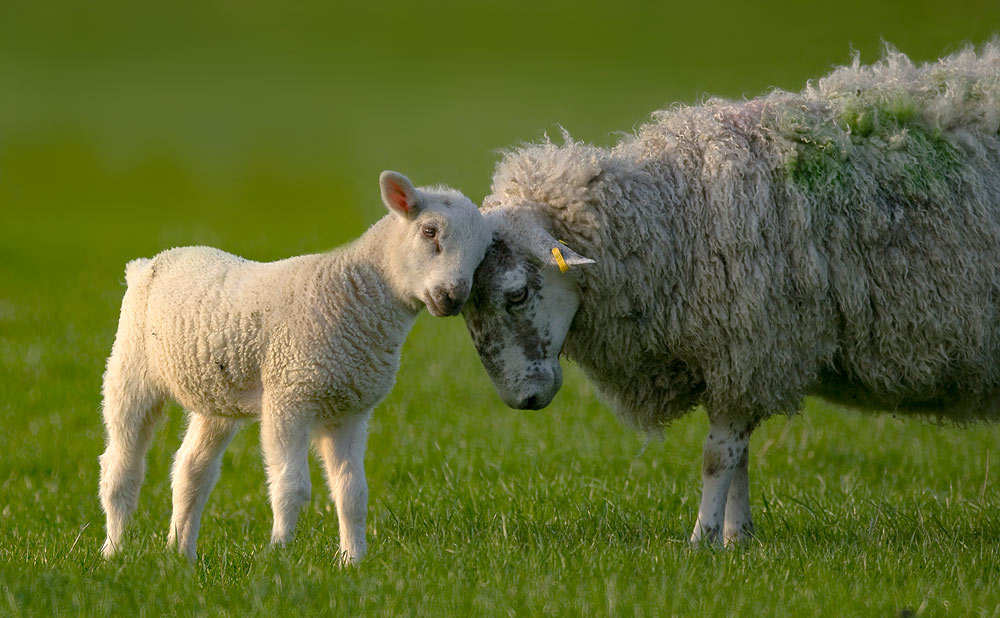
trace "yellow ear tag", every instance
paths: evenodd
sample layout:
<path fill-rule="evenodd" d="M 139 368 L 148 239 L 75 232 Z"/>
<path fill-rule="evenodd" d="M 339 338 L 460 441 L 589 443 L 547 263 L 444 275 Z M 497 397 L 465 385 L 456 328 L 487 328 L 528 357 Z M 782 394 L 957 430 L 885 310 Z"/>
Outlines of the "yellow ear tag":
<path fill-rule="evenodd" d="M 561 272 L 564 273 L 568 271 L 569 267 L 565 261 L 559 248 L 554 246 L 551 251 L 558 266 Z"/>

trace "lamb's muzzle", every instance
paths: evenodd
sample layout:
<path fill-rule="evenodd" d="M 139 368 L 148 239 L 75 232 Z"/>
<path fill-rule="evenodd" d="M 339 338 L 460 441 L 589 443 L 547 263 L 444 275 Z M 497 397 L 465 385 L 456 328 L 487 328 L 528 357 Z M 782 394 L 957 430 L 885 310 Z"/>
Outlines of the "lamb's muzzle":
<path fill-rule="evenodd" d="M 436 317 L 454 316 L 460 314 L 463 307 L 468 298 L 471 288 L 470 279 L 460 279 L 452 285 L 436 287 L 427 293 L 425 303 L 430 313 Z"/>

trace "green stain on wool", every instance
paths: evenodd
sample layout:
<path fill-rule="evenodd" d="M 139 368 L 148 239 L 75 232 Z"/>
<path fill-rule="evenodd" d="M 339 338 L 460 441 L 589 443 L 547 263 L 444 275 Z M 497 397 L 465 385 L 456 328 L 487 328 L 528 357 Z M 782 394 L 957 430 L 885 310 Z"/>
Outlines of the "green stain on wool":
<path fill-rule="evenodd" d="M 888 93 L 877 92 L 867 95 L 861 95 L 845 104 L 836 115 L 837 124 L 855 138 L 863 138 L 897 131 L 900 127 L 910 124 L 916 116 L 917 107 L 915 102 L 901 93 Z"/>
<path fill-rule="evenodd" d="M 834 184 L 844 184 L 847 179 L 842 177 L 843 168 L 850 153 L 850 143 L 845 139 L 842 131 L 826 118 L 811 122 L 804 115 L 794 114 L 781 119 L 781 124 L 792 131 L 784 132 L 795 147 L 787 153 L 784 165 L 786 176 L 789 180 L 809 190 L 817 190 L 829 187 Z"/>
<path fill-rule="evenodd" d="M 894 187 L 900 197 L 921 201 L 931 199 L 953 189 L 961 172 L 961 162 L 957 150 L 941 134 L 920 122 L 916 101 L 897 93 L 874 92 L 862 95 L 825 113 L 815 109 L 812 114 L 795 110 L 774 119 L 775 127 L 794 147 L 786 152 L 784 168 L 787 180 L 807 190 L 848 195 L 856 189 L 852 180 L 857 171 L 857 162 L 878 158 L 885 162 L 883 184 Z"/>
<path fill-rule="evenodd" d="M 922 201 L 944 198 L 953 191 L 960 178 L 962 165 L 956 148 L 941 136 L 918 127 L 907 127 L 904 136 L 906 157 L 903 164 L 901 177 L 903 193 L 909 198 Z"/>
<path fill-rule="evenodd" d="M 831 143 L 819 143 L 813 142 L 797 144 L 795 157 L 789 159 L 789 164 L 786 168 L 792 181 L 810 190 L 816 190 L 836 184 L 843 184 L 843 179 L 840 172 L 843 165 L 843 152 L 838 145 Z"/>

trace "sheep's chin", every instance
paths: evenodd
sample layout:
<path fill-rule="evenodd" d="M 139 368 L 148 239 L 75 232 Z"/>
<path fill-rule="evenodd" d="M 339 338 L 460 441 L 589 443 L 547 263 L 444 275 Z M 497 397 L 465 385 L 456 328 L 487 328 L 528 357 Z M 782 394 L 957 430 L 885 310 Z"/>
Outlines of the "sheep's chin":
<path fill-rule="evenodd" d="M 497 389 L 499 395 L 507 406 L 515 409 L 528 410 L 539 410 L 548 406 L 560 389 L 562 384 L 562 373 L 558 360 L 548 364 L 542 376 L 537 376 L 528 381 L 519 383 L 517 388 L 505 389 Z"/>

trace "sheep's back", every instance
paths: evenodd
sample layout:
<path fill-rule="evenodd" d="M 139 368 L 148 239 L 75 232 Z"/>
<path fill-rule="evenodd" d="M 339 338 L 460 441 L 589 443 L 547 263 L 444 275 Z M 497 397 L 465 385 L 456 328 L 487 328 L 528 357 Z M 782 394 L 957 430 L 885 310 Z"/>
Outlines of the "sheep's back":
<path fill-rule="evenodd" d="M 574 330 L 567 348 L 631 424 L 648 426 L 670 420 L 700 399 L 713 409 L 739 410 L 755 416 L 797 409 L 804 393 L 815 392 L 863 407 L 942 412 L 956 418 L 996 416 L 1000 360 L 1000 276 L 1000 145 L 997 134 L 1000 100 L 998 48 L 990 44 L 978 58 L 971 51 L 919 68 L 894 53 L 876 67 L 845 67 L 801 94 L 779 92 L 744 103 L 717 101 L 660 112 L 633 137 L 606 154 L 604 167 L 622 170 L 622 160 L 632 161 L 631 170 L 602 175 L 584 204 L 603 228 L 599 242 L 592 242 L 593 230 L 574 238 L 597 258 Z M 561 212 L 553 223 L 559 234 L 570 235 Z M 638 212 L 647 231 L 633 231 Z M 622 284 L 625 275 L 642 285 Z"/>

